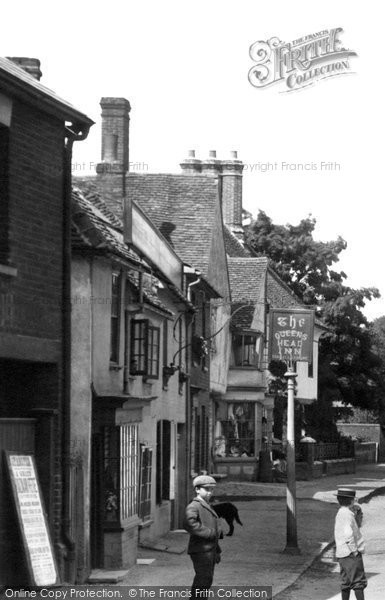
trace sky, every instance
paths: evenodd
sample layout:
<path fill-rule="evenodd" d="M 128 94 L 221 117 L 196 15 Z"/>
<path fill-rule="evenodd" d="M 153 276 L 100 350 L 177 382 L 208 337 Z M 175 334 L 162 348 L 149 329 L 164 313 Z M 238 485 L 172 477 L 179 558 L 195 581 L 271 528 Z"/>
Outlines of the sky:
<path fill-rule="evenodd" d="M 243 179 L 243 206 L 255 216 L 263 209 L 276 223 L 296 223 L 310 214 L 317 219 L 315 238 L 325 241 L 342 236 L 349 244 L 335 268 L 348 274 L 347 283 L 354 287 L 378 287 L 383 298 L 369 303 L 363 310 L 370 320 L 385 314 L 385 270 L 381 266 L 384 240 L 383 193 L 384 88 L 381 73 L 383 27 L 379 3 L 365 11 L 363 3 L 344 1 L 315 3 L 279 0 L 272 3 L 240 0 L 237 4 L 228 0 L 193 1 L 173 0 L 132 2 L 127 0 L 46 2 L 22 0 L 2 7 L 1 56 L 33 56 L 41 60 L 42 82 L 95 120 L 87 141 L 75 144 L 73 174 L 88 175 L 100 159 L 100 98 L 104 96 L 126 97 L 131 103 L 130 141 L 131 170 L 137 172 L 180 172 L 179 164 L 193 148 L 198 158 L 207 158 L 209 150 L 217 150 L 217 158 L 228 158 L 234 149 L 245 164 Z M 276 37 L 285 42 L 339 27 L 343 29 L 339 36 L 343 46 L 358 55 L 349 59 L 350 72 L 316 82 L 304 89 L 287 92 L 284 83 L 258 89 L 249 83 L 248 72 L 255 65 L 248 52 L 252 44 Z"/>

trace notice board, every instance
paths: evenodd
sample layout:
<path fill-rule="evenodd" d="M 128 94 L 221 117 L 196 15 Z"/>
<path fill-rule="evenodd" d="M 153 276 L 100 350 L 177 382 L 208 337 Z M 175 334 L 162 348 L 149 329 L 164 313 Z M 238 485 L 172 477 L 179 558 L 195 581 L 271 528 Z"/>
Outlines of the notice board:
<path fill-rule="evenodd" d="M 34 457 L 32 454 L 4 451 L 13 500 L 15 507 L 27 564 L 30 580 L 30 585 L 41 586 L 53 585 L 58 583 L 59 577 L 47 520 L 43 505 L 43 500 Z"/>

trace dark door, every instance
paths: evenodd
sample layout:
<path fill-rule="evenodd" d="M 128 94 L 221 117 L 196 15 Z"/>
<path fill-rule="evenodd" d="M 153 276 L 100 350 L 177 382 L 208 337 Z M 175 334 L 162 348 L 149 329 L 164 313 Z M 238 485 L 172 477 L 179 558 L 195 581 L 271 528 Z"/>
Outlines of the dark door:
<path fill-rule="evenodd" d="M 101 433 L 97 433 L 92 436 L 91 478 L 91 564 L 92 568 L 99 568 L 103 566 L 104 553 L 103 548 L 104 539 L 103 532 L 104 491 L 103 476 L 103 437 Z"/>
<path fill-rule="evenodd" d="M 157 422 L 157 438 L 156 473 L 156 500 L 157 504 L 161 504 L 163 500 L 168 500 L 170 497 L 170 471 L 171 449 L 171 423 L 167 420 L 162 420 Z"/>

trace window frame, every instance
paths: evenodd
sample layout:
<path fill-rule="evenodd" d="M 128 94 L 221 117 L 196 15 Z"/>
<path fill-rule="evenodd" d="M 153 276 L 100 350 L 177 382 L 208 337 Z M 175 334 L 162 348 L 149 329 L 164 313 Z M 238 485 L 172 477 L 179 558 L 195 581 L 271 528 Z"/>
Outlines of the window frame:
<path fill-rule="evenodd" d="M 151 502 L 152 488 L 152 475 L 153 453 L 153 447 L 140 443 L 140 467 L 139 490 L 138 511 L 139 517 L 143 524 L 151 520 L 151 512 L 152 506 Z"/>
<path fill-rule="evenodd" d="M 231 344 L 231 359 L 230 368 L 260 369 L 263 351 L 262 344 L 263 342 L 261 333 L 254 331 L 232 331 Z M 245 347 L 250 346 L 254 347 L 255 358 L 256 356 L 255 362 L 245 364 L 247 359 L 246 360 Z M 241 365 L 237 361 L 235 349 L 235 341 L 236 337 L 242 338 L 241 351 Z M 245 338 L 253 338 L 254 340 L 253 344 L 245 344 Z M 255 348 L 259 340 L 260 346 L 258 353 Z"/>
<path fill-rule="evenodd" d="M 111 274 L 111 303 L 110 326 L 110 363 L 113 365 L 118 365 L 120 361 L 120 328 L 121 324 L 122 288 L 122 272 L 113 270 Z M 116 305 L 116 311 L 113 310 Z M 114 280 L 116 277 L 116 283 Z"/>
<path fill-rule="evenodd" d="M 158 379 L 159 377 L 160 346 L 160 327 L 156 327 L 149 324 L 147 330 L 147 354 L 146 377 L 152 379 Z M 154 342 L 155 337 L 157 337 L 157 343 Z M 155 358 L 154 355 L 154 347 L 155 349 Z M 155 369 L 152 368 L 155 366 Z"/>
<path fill-rule="evenodd" d="M 140 456 L 139 441 L 139 429 L 137 423 L 128 423 L 117 426 L 104 426 L 103 431 L 103 460 L 104 518 L 105 525 L 111 526 L 111 522 L 120 523 L 138 515 L 139 505 Z"/>
<path fill-rule="evenodd" d="M 132 319 L 130 326 L 130 375 L 142 375 L 149 379 L 158 379 L 160 370 L 160 350 L 161 340 L 160 327 L 154 326 L 150 323 L 148 319 Z M 136 360 L 138 356 L 141 360 Z M 153 341 L 157 338 L 156 343 Z"/>

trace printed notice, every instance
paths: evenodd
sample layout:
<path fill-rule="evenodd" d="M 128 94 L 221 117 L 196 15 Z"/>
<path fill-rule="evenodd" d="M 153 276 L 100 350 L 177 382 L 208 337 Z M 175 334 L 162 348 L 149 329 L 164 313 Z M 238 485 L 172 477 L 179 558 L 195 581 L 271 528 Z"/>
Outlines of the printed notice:
<path fill-rule="evenodd" d="M 34 585 L 38 586 L 55 584 L 58 579 L 57 571 L 46 519 L 43 508 L 40 489 L 33 455 L 23 455 L 7 453 L 7 463 L 22 536 L 27 556 L 27 562 Z"/>

